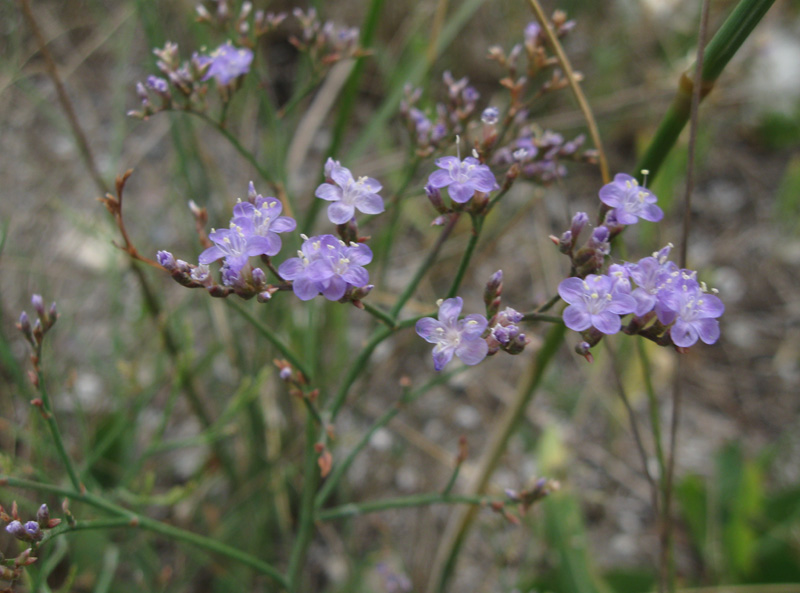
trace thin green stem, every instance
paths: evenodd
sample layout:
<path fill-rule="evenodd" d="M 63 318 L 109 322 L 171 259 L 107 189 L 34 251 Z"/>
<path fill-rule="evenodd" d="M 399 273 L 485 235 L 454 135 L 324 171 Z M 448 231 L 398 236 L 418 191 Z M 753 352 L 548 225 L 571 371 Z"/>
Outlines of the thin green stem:
<path fill-rule="evenodd" d="M 393 329 L 388 327 L 381 327 L 376 330 L 369 341 L 361 351 L 356 359 L 348 370 L 347 374 L 335 396 L 330 409 L 330 413 L 331 423 L 336 418 L 347 397 L 350 388 L 365 367 L 372 353 L 379 344 L 393 333 Z"/>
<path fill-rule="evenodd" d="M 226 299 L 227 303 L 244 318 L 265 338 L 299 371 L 309 380 L 313 377 L 312 376 L 301 360 L 272 330 L 259 320 L 249 311 L 239 303 L 232 299 Z"/>
<path fill-rule="evenodd" d="M 658 512 L 658 500 L 659 488 L 649 469 L 648 456 L 643 441 L 637 420 L 626 391 L 622 378 L 622 372 L 616 352 L 611 345 L 610 341 L 607 338 L 604 343 L 611 359 L 613 373 L 617 386 L 617 392 L 626 410 L 638 452 L 640 456 L 643 468 L 643 472 L 650 486 L 651 494 L 651 500 L 655 514 Z"/>
<path fill-rule="evenodd" d="M 534 363 L 530 365 L 527 375 L 521 379 L 511 404 L 507 409 L 492 432 L 491 441 L 487 446 L 469 490 L 469 495 L 479 495 L 483 493 L 507 445 L 544 377 L 545 372 L 562 343 L 566 332 L 566 326 L 562 324 L 554 324 L 551 328 L 542 347 L 538 352 Z M 475 517 L 475 508 L 461 511 L 451 519 L 443 536 L 435 558 L 427 590 L 429 592 L 443 592 L 455 566 L 455 562 L 462 544 Z"/>
<path fill-rule="evenodd" d="M 637 349 L 642 367 L 642 372 L 645 385 L 645 389 L 648 399 L 651 427 L 657 460 L 659 467 L 659 481 L 662 485 L 666 475 L 663 443 L 661 433 L 658 399 L 656 395 L 652 380 L 652 370 L 650 364 L 649 358 L 645 349 L 646 345 L 643 339 L 637 339 Z"/>
<path fill-rule="evenodd" d="M 701 100 L 710 93 L 716 81 L 729 61 L 738 50 L 775 1 L 776 0 L 741 0 L 708 44 L 706 48 L 701 77 Z M 648 148 L 636 167 L 637 174 L 643 170 L 649 170 L 649 180 L 653 180 L 689 119 L 691 110 L 693 83 L 690 77 L 685 74 L 680 79 L 677 91 L 672 103 L 665 114 Z"/>
<path fill-rule="evenodd" d="M 328 521 L 335 519 L 359 516 L 371 513 L 402 508 L 425 506 L 436 504 L 464 504 L 476 506 L 485 506 L 494 501 L 486 496 L 444 494 L 438 492 L 434 493 L 428 493 L 368 502 L 347 504 L 320 512 L 317 516 L 317 520 Z"/>
<path fill-rule="evenodd" d="M 458 478 L 462 466 L 462 462 L 458 461 L 452 471 L 447 483 L 442 491 L 442 496 L 449 496 Z"/>
<path fill-rule="evenodd" d="M 320 509 L 330 496 L 359 453 L 366 447 L 374 433 L 387 424 L 401 411 L 403 407 L 415 401 L 434 387 L 445 382 L 458 373 L 466 371 L 469 367 L 461 367 L 449 372 L 439 374 L 418 388 L 404 394 L 396 405 L 386 411 L 378 418 L 344 459 L 336 464 L 317 494 L 315 501 L 315 509 Z"/>
<path fill-rule="evenodd" d="M 130 527 L 136 527 L 162 535 L 174 540 L 184 542 L 243 564 L 271 578 L 284 589 L 289 589 L 288 580 L 273 566 L 257 558 L 218 541 L 150 518 L 117 505 L 89 492 L 75 492 L 69 489 L 5 475 L 0 475 L 0 487 L 7 486 L 47 493 L 64 497 L 77 502 L 81 502 L 127 520 Z"/>
<path fill-rule="evenodd" d="M 460 213 L 454 213 L 449 216 L 448 221 L 442 231 L 433 248 L 420 265 L 417 270 L 414 276 L 396 302 L 391 311 L 391 315 L 396 317 L 407 301 L 411 298 L 419 283 L 435 260 L 444 243 L 451 233 L 457 222 L 460 217 Z"/>
<path fill-rule="evenodd" d="M 296 538 L 291 551 L 287 574 L 291 592 L 300 591 L 301 584 L 299 580 L 308 548 L 312 539 L 314 528 L 314 503 L 319 477 L 319 472 L 317 464 L 317 455 L 314 449 L 316 434 L 314 418 L 309 414 L 306 421 L 306 436 L 304 474 L 300 510 L 299 523 Z"/>
<path fill-rule="evenodd" d="M 373 306 L 368 303 L 363 302 L 363 307 L 365 311 L 375 317 L 383 323 L 390 328 L 394 328 L 396 322 L 393 316 L 385 312 L 378 307 Z"/>
<path fill-rule="evenodd" d="M 558 316 L 547 315 L 541 314 L 537 312 L 533 312 L 524 314 L 522 321 L 535 322 L 542 322 L 559 323 L 563 323 L 562 317 Z"/>
<path fill-rule="evenodd" d="M 38 385 L 38 389 L 42 402 L 41 412 L 47 424 L 49 429 L 58 453 L 66 470 L 73 488 L 77 492 L 81 492 L 84 488 L 79 478 L 71 458 L 66 450 L 60 430 L 56 421 L 50 399 L 44 383 L 44 376 L 40 367 L 41 361 L 41 346 L 39 346 L 37 354 L 37 360 L 36 369 Z"/>
<path fill-rule="evenodd" d="M 225 137 L 228 141 L 236 150 L 258 173 L 267 183 L 269 183 L 274 191 L 278 191 L 278 185 L 273 174 L 258 162 L 252 152 L 246 149 L 234 134 L 211 117 L 205 113 L 191 110 L 184 111 L 199 118 L 207 123 Z"/>
<path fill-rule="evenodd" d="M 462 282 L 470 262 L 475 249 L 479 240 L 484 218 L 481 216 L 472 215 L 472 221 L 473 227 L 471 236 L 460 262 L 455 276 L 447 293 L 447 298 L 453 298 L 456 294 Z"/>

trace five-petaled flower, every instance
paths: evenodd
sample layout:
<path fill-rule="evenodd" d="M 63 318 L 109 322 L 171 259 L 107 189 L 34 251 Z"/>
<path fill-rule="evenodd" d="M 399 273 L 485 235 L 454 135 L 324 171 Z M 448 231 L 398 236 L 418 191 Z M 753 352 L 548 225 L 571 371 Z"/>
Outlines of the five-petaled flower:
<path fill-rule="evenodd" d="M 603 186 L 599 192 L 600 201 L 613 208 L 609 214 L 621 225 L 629 225 L 637 223 L 639 218 L 653 222 L 660 221 L 663 217 L 663 211 L 654 203 L 658 200 L 651 191 L 639 185 L 636 179 L 629 175 L 620 173 L 615 176 L 614 181 Z"/>
<path fill-rule="evenodd" d="M 356 209 L 365 214 L 378 214 L 384 211 L 383 199 L 376 193 L 382 189 L 382 185 L 375 179 L 368 177 L 354 178 L 350 170 L 330 159 L 326 165 L 326 176 L 330 168 L 329 177 L 336 184 L 324 183 L 317 187 L 315 196 L 324 200 L 332 202 L 328 208 L 328 219 L 335 224 L 345 224 L 353 218 Z"/>
<path fill-rule="evenodd" d="M 636 308 L 636 301 L 626 290 L 626 286 L 610 276 L 590 274 L 584 279 L 574 277 L 565 279 L 559 284 L 558 293 L 569 305 L 563 312 L 564 324 L 573 331 L 583 331 L 593 327 L 604 334 L 616 334 L 621 328 L 621 315 L 632 313 Z"/>
<path fill-rule="evenodd" d="M 670 337 L 675 345 L 681 347 L 689 347 L 696 343 L 698 338 L 707 344 L 712 344 L 717 341 L 720 335 L 719 323 L 716 318 L 720 317 L 724 311 L 724 304 L 717 296 L 704 292 L 695 278 L 695 272 L 681 270 L 681 277 L 676 286 L 660 295 L 656 310 L 659 321 L 665 325 L 672 324 L 669 330 Z"/>
<path fill-rule="evenodd" d="M 228 85 L 238 77 L 248 72 L 253 59 L 253 52 L 247 48 L 237 48 L 229 41 L 216 49 L 208 56 L 196 56 L 200 66 L 210 64 L 203 80 L 214 78 L 219 85 L 224 86 Z"/>
<path fill-rule="evenodd" d="M 459 321 L 458 317 L 462 310 L 463 302 L 459 296 L 442 301 L 439 307 L 438 320 L 430 317 L 420 319 L 416 324 L 416 331 L 418 335 L 430 343 L 435 344 L 433 351 L 434 369 L 439 372 L 456 355 L 461 361 L 468 365 L 475 365 L 479 363 L 487 356 L 488 350 L 487 342 L 481 337 L 488 325 L 488 321 L 484 316 L 477 314 L 468 315 Z"/>
<path fill-rule="evenodd" d="M 292 287 L 296 296 L 302 300 L 310 300 L 322 293 L 325 298 L 333 301 L 341 299 L 350 287 L 361 288 L 367 286 L 369 279 L 368 272 L 363 266 L 371 262 L 373 255 L 369 247 L 363 244 L 355 243 L 347 244 L 332 235 L 322 235 L 306 239 L 298 253 L 298 257 L 288 259 L 279 266 L 278 272 L 284 279 L 292 281 Z"/>
<path fill-rule="evenodd" d="M 493 173 L 487 165 L 482 165 L 476 158 L 467 157 L 462 162 L 459 158 L 452 156 L 438 158 L 434 164 L 441 169 L 432 173 L 429 178 L 429 184 L 436 188 L 447 187 L 452 200 L 458 203 L 464 203 L 468 201 L 478 192 L 486 193 L 498 189 L 499 187 Z"/>
<path fill-rule="evenodd" d="M 280 251 L 282 244 L 281 240 L 277 233 L 293 231 L 296 227 L 296 220 L 286 216 L 281 216 L 282 206 L 281 202 L 273 197 L 265 197 L 258 195 L 254 198 L 254 203 L 249 202 L 240 202 L 234 206 L 232 223 L 237 225 L 252 226 L 252 234 L 248 240 L 248 247 L 258 246 L 259 251 L 256 255 L 274 256 Z M 251 182 L 250 187 L 252 193 L 256 193 Z"/>

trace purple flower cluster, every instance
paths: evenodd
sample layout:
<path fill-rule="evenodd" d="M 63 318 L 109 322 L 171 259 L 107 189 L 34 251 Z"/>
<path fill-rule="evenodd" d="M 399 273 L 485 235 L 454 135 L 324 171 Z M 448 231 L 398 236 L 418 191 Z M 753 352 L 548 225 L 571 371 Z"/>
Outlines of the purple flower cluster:
<path fill-rule="evenodd" d="M 450 138 L 464 132 L 468 122 L 475 113 L 480 94 L 469 82 L 467 78 L 456 79 L 447 71 L 442 75 L 448 99 L 435 105 L 435 117 L 419 108 L 418 103 L 423 91 L 407 85 L 405 89 L 405 97 L 401 104 L 400 111 L 407 123 L 407 127 L 413 135 L 412 139 L 420 155 L 430 155 L 445 138 Z"/>
<path fill-rule="evenodd" d="M 482 165 L 478 159 L 471 157 L 466 157 L 462 162 L 458 157 L 448 156 L 437 159 L 434 164 L 441 169 L 432 173 L 429 178 L 429 185 L 437 189 L 447 187 L 452 200 L 458 203 L 466 203 L 478 192 L 488 193 L 499 188 L 493 173 L 488 166 Z"/>
<path fill-rule="evenodd" d="M 366 288 L 369 280 L 368 272 L 363 266 L 371 262 L 373 255 L 369 247 L 363 244 L 355 243 L 347 244 L 332 235 L 322 235 L 317 237 L 306 238 L 297 257 L 288 259 L 279 266 L 278 272 L 284 279 L 291 280 L 295 295 L 302 300 L 310 300 L 322 293 L 326 299 L 334 301 L 342 299 L 350 288 Z"/>
<path fill-rule="evenodd" d="M 251 201 L 238 203 L 233 210 L 233 216 L 228 229 L 213 230 L 208 237 L 214 244 L 199 255 L 199 263 L 205 266 L 224 257 L 224 269 L 223 278 L 229 277 L 224 273 L 238 274 L 247 263 L 249 257 L 261 255 L 274 256 L 280 251 L 282 243 L 278 233 L 288 232 L 296 229 L 296 223 L 291 217 L 281 216 L 282 206 L 277 198 L 257 195 L 251 181 L 250 188 Z"/>
<path fill-rule="evenodd" d="M 329 158 L 325 167 L 326 177 L 334 183 L 325 182 L 316 188 L 315 196 L 324 200 L 332 202 L 328 208 L 328 219 L 335 224 L 345 224 L 353 218 L 356 209 L 365 214 L 378 214 L 384 211 L 383 199 L 377 193 L 382 189 L 382 185 L 375 179 L 368 177 L 360 177 L 356 180 L 349 169 L 342 166 L 336 161 Z"/>
<path fill-rule="evenodd" d="M 195 58 L 201 67 L 209 66 L 202 80 L 215 79 L 218 85 L 226 86 L 249 71 L 253 58 L 253 52 L 247 48 L 237 48 L 229 41 L 206 56 L 200 55 Z"/>
<path fill-rule="evenodd" d="M 662 337 L 668 335 L 672 344 L 679 347 L 688 347 L 700 340 L 707 344 L 715 344 L 720 334 L 718 319 L 724 311 L 724 305 L 716 295 L 708 293 L 697 280 L 695 271 L 681 269 L 668 259 L 670 245 L 658 252 L 635 263 L 627 263 L 621 266 L 612 265 L 606 275 L 591 274 L 584 278 L 568 278 L 561 282 L 558 289 L 559 295 L 570 305 L 564 310 L 563 319 L 568 328 L 581 332 L 593 328 L 603 334 L 616 334 L 621 328 L 621 316 L 633 313 L 638 331 L 645 330 L 654 316 L 657 324 L 649 326 Z"/>
<path fill-rule="evenodd" d="M 435 344 L 433 351 L 434 367 L 436 371 L 441 371 L 447 363 L 451 361 L 454 355 L 467 365 L 475 365 L 479 363 L 487 356 L 489 348 L 487 342 L 481 337 L 488 325 L 488 321 L 484 316 L 477 314 L 467 315 L 464 319 L 458 320 L 463 306 L 463 301 L 459 296 L 442 301 L 439 306 L 438 320 L 430 317 L 420 319 L 416 324 L 416 331 L 418 335 L 430 343 Z"/>

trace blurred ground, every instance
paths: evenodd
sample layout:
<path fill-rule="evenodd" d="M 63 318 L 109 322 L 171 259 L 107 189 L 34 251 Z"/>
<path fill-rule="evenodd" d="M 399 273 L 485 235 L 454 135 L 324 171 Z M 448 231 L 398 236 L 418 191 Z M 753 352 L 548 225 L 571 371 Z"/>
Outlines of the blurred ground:
<path fill-rule="evenodd" d="M 800 271 L 800 162 L 797 157 L 800 98 L 795 66 L 800 59 L 798 4 L 785 1 L 774 7 L 731 65 L 703 107 L 689 261 L 709 285 L 718 287 L 726 305 L 721 341 L 714 347 L 699 346 L 684 356 L 683 401 L 677 472 L 713 476 L 715 453 L 728 442 L 739 442 L 746 458 L 772 456 L 766 487 L 781 488 L 800 482 L 800 297 L 797 290 Z M 15 5 L 0 3 L 0 32 L 4 56 L 0 74 L 0 227 L 8 231 L 0 266 L 1 329 L 19 362 L 26 353 L 12 326 L 33 291 L 57 300 L 62 316 L 47 353 L 56 396 L 67 415 L 79 408 L 91 424 L 122 401 L 110 394 L 126 380 L 147 385 L 147 374 L 163 371 L 128 263 L 109 243 L 117 235 L 97 198 L 100 193 L 86 172 L 36 46 Z M 173 147 L 177 132 L 163 115 L 141 123 L 123 115 L 136 104 L 134 84 L 153 70 L 134 2 L 43 2 L 33 7 L 105 180 L 129 168 L 136 169 L 127 189 L 128 224 L 138 248 L 149 255 L 162 248 L 194 254 L 193 223 L 183 206 L 189 198 L 209 207 L 212 221 L 220 221 L 253 172 L 210 132 L 196 125 L 185 149 L 201 160 L 203 170 L 180 171 Z M 529 410 L 526 423 L 492 482 L 493 491 L 524 487 L 540 470 L 531 449 L 542 434 L 554 435 L 563 456 L 558 476 L 581 500 L 595 563 L 602 568 L 653 566 L 656 541 L 647 488 L 603 352 L 591 367 L 565 348 L 560 363 Z M 579 23 L 566 44 L 599 120 L 613 171 L 629 171 L 668 103 L 677 78 L 691 62 L 695 2 L 614 2 L 607 5 L 572 1 L 563 6 Z M 429 394 L 373 439 L 370 451 L 351 471 L 352 494 L 357 500 L 442 488 L 460 435 L 467 435 L 474 461 L 530 356 L 490 360 Z M 564 265 L 546 237 L 565 229 L 568 212 L 593 209 L 600 178 L 593 168 L 574 166 L 565 182 L 545 190 L 518 187 L 508 201 L 517 205 L 538 196 L 518 220 L 496 223 L 492 240 L 482 247 L 463 297 L 478 307 L 483 283 L 499 266 L 505 271 L 507 303 L 525 311 L 551 294 Z M 442 507 L 374 515 L 355 522 L 351 536 L 366 553 L 399 557 L 415 584 L 422 584 L 448 511 Z M 489 102 L 496 72 L 483 54 L 493 42 L 508 47 L 529 17 L 524 3 L 483 6 L 435 70 L 470 76 Z M 460 591 L 511 590 L 500 567 L 518 566 L 525 553 L 548 563 L 547 553 L 523 531 L 503 525 L 488 512 L 467 547 L 457 581 Z M 343 444 L 386 408 L 400 376 L 430 373 L 427 349 L 401 358 L 386 348 L 377 352 L 368 396 L 339 420 Z M 669 223 L 628 238 L 632 259 L 679 237 L 686 148 L 683 142 L 652 188 L 667 205 Z M 23 457 L 37 446 L 22 434 L 30 411 L 7 366 L 0 376 L 0 448 Z M 387 52 L 401 31 L 431 17 L 433 4 L 390 3 L 380 45 Z M 582 130 L 583 120 L 566 92 L 548 103 L 540 124 L 570 136 Z M 172 311 L 187 313 L 202 296 L 153 273 L 151 278 Z M 165 30 L 181 43 L 191 22 L 192 2 L 157 7 Z M 339 574 L 338 536 L 325 532 L 312 550 L 331 579 Z M 682 532 L 677 563 L 686 576 L 702 580 L 706 568 Z M 653 350 L 656 387 L 667 402 L 675 355 Z M 400 149 L 365 158 L 358 168 L 375 177 L 388 174 L 401 154 Z M 422 248 L 415 230 L 397 264 L 397 279 L 410 272 Z M 194 472 L 192 460 L 173 458 L 164 486 Z M 643 422 L 648 417 L 641 379 L 631 377 L 631 399 Z M 219 329 L 206 316 L 194 330 L 200 342 Z M 361 5 L 349 2 L 336 20 L 358 22 Z M 712 32 L 734 4 L 713 4 Z M 396 348 L 420 350 L 416 338 L 406 334 L 392 341 Z M 456 264 L 455 245 L 438 267 L 443 275 Z M 423 303 L 436 299 L 435 285 L 420 289 Z M 380 98 L 365 92 L 361 109 L 367 110 Z M 214 370 L 218 378 L 231 372 L 224 364 Z M 191 434 L 194 426 L 177 423 L 176 429 Z"/>

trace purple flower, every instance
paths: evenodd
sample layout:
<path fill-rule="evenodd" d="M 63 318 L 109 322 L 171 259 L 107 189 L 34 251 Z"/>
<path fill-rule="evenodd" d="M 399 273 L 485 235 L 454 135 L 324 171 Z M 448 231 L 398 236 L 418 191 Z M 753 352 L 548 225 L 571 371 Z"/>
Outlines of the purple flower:
<path fill-rule="evenodd" d="M 456 203 L 464 203 L 470 200 L 476 192 L 489 192 L 499 188 L 495 178 L 489 167 L 481 164 L 478 160 L 472 157 L 465 158 L 463 162 L 456 157 L 449 156 L 437 159 L 435 163 L 441 170 L 433 172 L 429 178 L 429 184 L 436 188 L 449 187 L 450 196 Z"/>
<path fill-rule="evenodd" d="M 460 296 L 443 301 L 439 307 L 438 320 L 430 317 L 421 319 L 416 323 L 416 331 L 418 335 L 430 343 L 435 344 L 433 351 L 434 369 L 439 372 L 452 359 L 454 354 L 463 362 L 468 365 L 476 365 L 484 359 L 488 352 L 488 346 L 486 342 L 481 336 L 487 327 L 488 321 L 484 316 L 477 314 L 468 315 L 462 320 L 457 319 L 464 305 Z"/>
<path fill-rule="evenodd" d="M 219 259 L 224 257 L 224 266 L 233 272 L 238 273 L 247 263 L 248 257 L 263 254 L 264 240 L 251 241 L 254 235 L 254 227 L 251 220 L 240 216 L 238 224 L 231 220 L 230 229 L 213 230 L 209 235 L 209 239 L 216 244 L 202 252 L 199 257 L 199 263 L 207 265 Z"/>
<path fill-rule="evenodd" d="M 229 41 L 216 49 L 208 56 L 198 56 L 197 60 L 200 66 L 210 64 L 203 80 L 207 80 L 213 77 L 219 85 L 226 86 L 239 76 L 248 73 L 253 59 L 253 52 L 247 48 L 237 48 Z"/>
<path fill-rule="evenodd" d="M 323 183 L 315 190 L 315 196 L 333 203 L 328 206 L 328 219 L 335 224 L 345 224 L 353 218 L 356 209 L 365 214 L 378 214 L 384 211 L 383 199 L 376 193 L 383 188 L 377 180 L 367 177 L 361 177 L 355 180 L 347 168 L 335 163 L 330 169 L 330 178 L 336 185 L 329 183 Z"/>
<path fill-rule="evenodd" d="M 261 255 L 274 256 L 280 251 L 282 243 L 278 233 L 293 231 L 296 227 L 295 219 L 285 216 L 281 216 L 282 206 L 281 202 L 275 198 L 257 195 L 253 202 L 241 202 L 234 206 L 232 223 L 243 228 L 252 228 L 252 234 L 248 238 L 248 252 L 252 255 Z M 254 190 L 251 182 L 250 186 L 253 194 Z"/>
<path fill-rule="evenodd" d="M 630 274 L 630 278 L 635 282 L 636 286 L 631 294 L 637 300 L 637 307 L 634 313 L 640 317 L 653 310 L 657 304 L 659 295 L 668 289 L 679 269 L 676 263 L 667 260 L 671 244 L 651 256 L 640 260 L 635 264 L 626 264 Z"/>
<path fill-rule="evenodd" d="M 638 185 L 637 180 L 626 174 L 619 174 L 615 175 L 614 181 L 603 186 L 599 192 L 600 201 L 613 208 L 611 212 L 619 224 L 628 225 L 637 223 L 639 218 L 653 222 L 660 221 L 663 217 L 663 211 L 654 203 L 658 200 L 651 191 Z"/>
<path fill-rule="evenodd" d="M 669 330 L 673 343 L 680 347 L 690 347 L 699 339 L 708 345 L 716 342 L 720 335 L 719 323 L 716 318 L 720 317 L 724 311 L 724 304 L 717 296 L 703 292 L 699 284 L 690 275 L 684 275 L 684 279 L 673 289 L 659 295 L 660 306 L 657 310 L 659 319 L 663 323 L 675 321 Z"/>
<path fill-rule="evenodd" d="M 565 279 L 559 285 L 558 290 L 560 297 L 570 305 L 563 312 L 563 318 L 567 327 L 575 331 L 583 331 L 593 327 L 605 334 L 616 334 L 621 328 L 620 316 L 633 312 L 636 308 L 636 302 L 633 297 L 625 293 L 624 285 L 620 286 L 611 276 L 590 274 L 584 279 L 574 277 Z"/>
<path fill-rule="evenodd" d="M 490 105 L 489 107 L 485 108 L 481 116 L 481 120 L 484 124 L 491 125 L 495 125 L 499 120 L 499 109 Z"/>
<path fill-rule="evenodd" d="M 369 247 L 363 244 L 351 243 L 349 246 L 332 235 L 322 235 L 306 239 L 298 253 L 298 257 L 287 260 L 279 266 L 278 271 L 282 277 L 293 282 L 293 290 L 296 296 L 304 301 L 312 299 L 320 293 L 328 300 L 340 300 L 350 287 L 362 288 L 368 284 L 368 273 L 363 266 L 371 262 L 373 255 Z"/>

